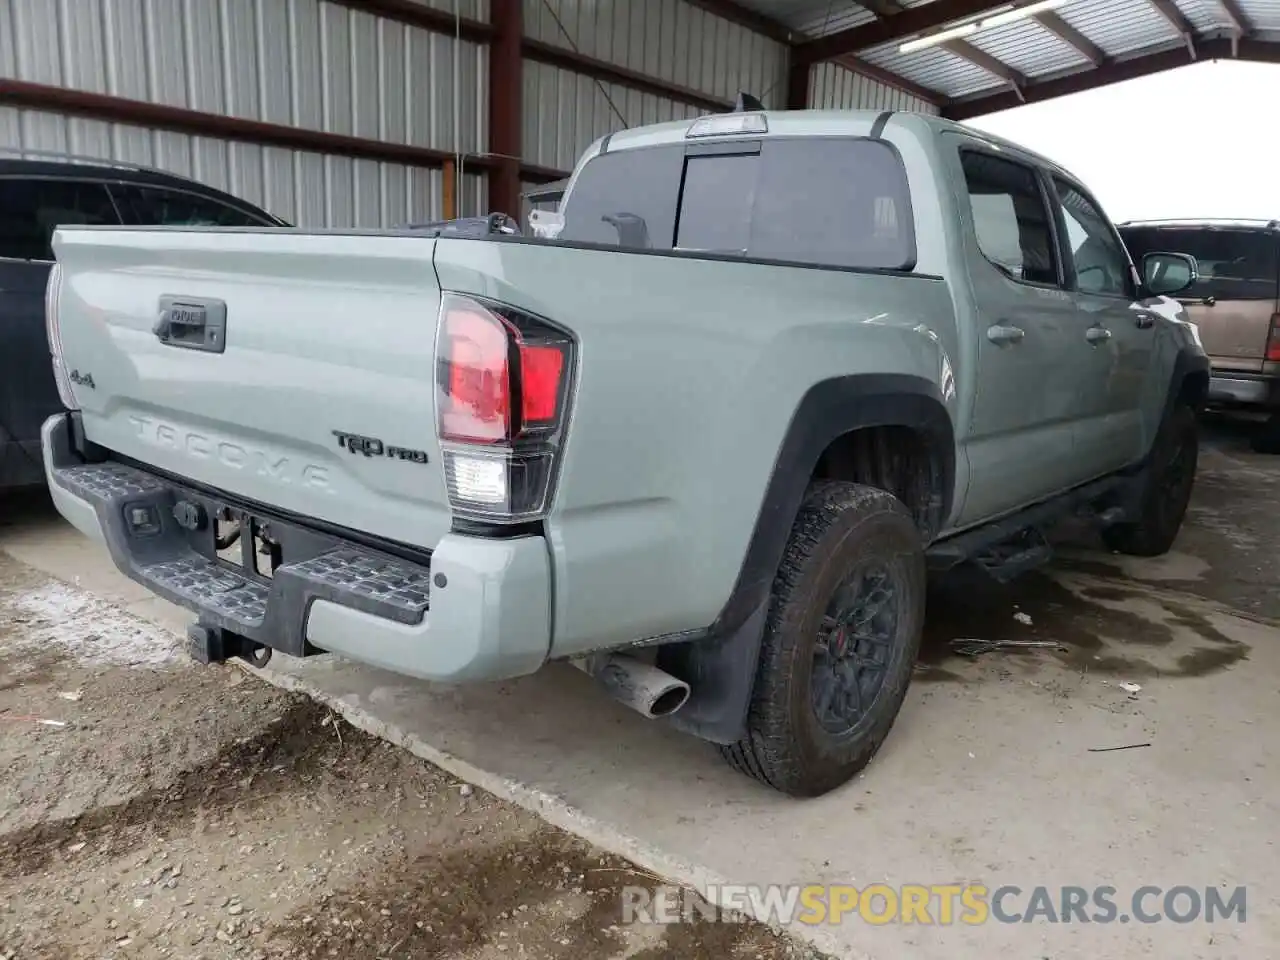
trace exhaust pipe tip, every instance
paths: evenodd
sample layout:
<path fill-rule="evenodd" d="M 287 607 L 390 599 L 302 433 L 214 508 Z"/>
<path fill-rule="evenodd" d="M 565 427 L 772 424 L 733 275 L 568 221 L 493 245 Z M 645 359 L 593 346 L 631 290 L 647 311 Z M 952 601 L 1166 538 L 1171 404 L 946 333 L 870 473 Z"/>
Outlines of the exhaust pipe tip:
<path fill-rule="evenodd" d="M 682 708 L 689 698 L 690 692 L 689 686 L 681 681 L 675 681 L 670 687 L 658 695 L 649 706 L 648 715 L 652 718 L 658 718 L 668 716 Z"/>
<path fill-rule="evenodd" d="M 685 705 L 691 692 L 687 683 L 653 665 L 628 656 L 616 654 L 604 654 L 574 661 L 575 666 L 592 676 L 618 701 L 650 719 L 656 719 L 672 715 Z"/>

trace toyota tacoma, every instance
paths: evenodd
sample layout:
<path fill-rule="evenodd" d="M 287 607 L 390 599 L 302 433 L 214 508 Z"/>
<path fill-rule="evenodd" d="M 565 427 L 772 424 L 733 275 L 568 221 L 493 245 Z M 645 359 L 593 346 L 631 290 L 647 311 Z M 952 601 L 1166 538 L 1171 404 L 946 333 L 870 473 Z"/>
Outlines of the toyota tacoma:
<path fill-rule="evenodd" d="M 328 653 L 436 682 L 486 681 L 532 673 L 551 660 L 572 660 L 628 706 L 717 744 L 731 765 L 791 795 L 819 795 L 849 780 L 880 748 L 903 703 L 921 639 L 928 573 L 970 564 L 1003 581 L 1048 559 L 1045 528 L 1066 514 L 1091 516 L 1112 550 L 1151 556 L 1171 547 L 1191 495 L 1209 364 L 1176 295 L 1196 281 L 1195 258 L 1153 250 L 1138 269 L 1088 189 L 1061 167 L 1016 145 L 933 117 L 891 112 L 746 110 L 616 132 L 591 145 L 577 164 L 560 207 L 530 237 L 513 230 L 306 231 L 278 228 L 62 227 L 46 308 L 54 371 L 67 410 L 43 425 L 43 459 L 58 510 L 81 531 L 102 541 L 122 572 L 196 614 L 187 641 L 200 660 Z"/>

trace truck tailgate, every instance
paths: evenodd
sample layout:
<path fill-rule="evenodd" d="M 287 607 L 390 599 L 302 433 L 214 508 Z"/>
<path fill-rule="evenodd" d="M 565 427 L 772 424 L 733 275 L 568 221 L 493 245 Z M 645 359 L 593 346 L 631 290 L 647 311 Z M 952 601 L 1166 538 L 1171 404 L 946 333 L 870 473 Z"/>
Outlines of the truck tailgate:
<path fill-rule="evenodd" d="M 292 230 L 61 229 L 53 241 L 62 281 L 56 317 L 63 353 L 88 438 L 110 450 L 195 482 L 281 509 L 410 544 L 432 546 L 449 529 L 450 515 L 434 426 L 434 343 L 440 294 L 432 263 L 434 240 L 423 237 L 302 233 Z M 161 315 L 175 300 L 195 307 L 164 314 L 174 321 L 166 331 Z M 221 345 L 216 330 L 219 314 L 226 323 Z"/>

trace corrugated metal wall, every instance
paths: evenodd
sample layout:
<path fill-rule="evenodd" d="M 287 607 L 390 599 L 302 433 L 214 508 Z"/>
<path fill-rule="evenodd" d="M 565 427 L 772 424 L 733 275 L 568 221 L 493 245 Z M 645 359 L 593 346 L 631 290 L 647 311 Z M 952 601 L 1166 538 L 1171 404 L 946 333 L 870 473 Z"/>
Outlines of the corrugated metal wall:
<path fill-rule="evenodd" d="M 487 47 L 390 20 L 326 0 L 0 0 L 0 76 L 277 124 L 473 155 L 487 150 Z M 441 216 L 441 171 L 154 130 L 5 107 L 0 110 L 0 146 L 69 152 L 160 167 L 219 186 L 302 226 L 384 226 Z M 783 45 L 680 0 L 523 0 L 526 35 L 712 97 L 729 100 L 745 89 L 775 108 L 785 101 L 787 53 Z M 590 141 L 622 127 L 697 116 L 704 108 L 526 59 L 524 70 L 523 154 L 526 162 L 567 171 Z M 826 63 L 814 69 L 812 106 L 934 109 L 903 92 Z M 458 213 L 468 216 L 485 210 L 485 176 L 464 175 Z M 414 0 L 471 19 L 488 20 L 488 0 Z"/>
<path fill-rule="evenodd" d="M 0 76 L 293 126 L 452 151 L 481 152 L 485 149 L 487 49 L 478 45 L 318 0 L 0 0 Z M 9 109 L 0 116 L 0 144 L 57 149 L 157 166 L 212 183 L 305 226 L 389 225 L 440 216 L 440 172 L 200 138 Z M 459 201 L 463 214 L 483 209 L 484 176 L 465 177 Z M 462 15 L 487 19 L 487 0 L 461 0 Z M 452 10 L 452 0 L 438 0 L 430 5 Z"/>
<path fill-rule="evenodd" d="M 711 96 L 730 100 L 743 90 L 760 97 L 768 106 L 781 107 L 785 99 L 787 55 L 783 45 L 679 0 L 524 0 L 525 31 L 528 36 Z M 626 126 L 692 117 L 706 111 L 686 104 L 624 88 L 550 66 L 525 61 L 523 150 L 527 162 L 568 170 L 582 150 L 598 137 Z"/>
<path fill-rule="evenodd" d="M 122 161 L 168 170 L 233 193 L 297 225 L 307 227 L 382 227 L 442 218 L 442 171 L 199 137 L 37 111 L 0 107 L 0 147 L 25 151 L 69 153 L 83 157 Z M 484 176 L 465 176 L 468 210 L 482 210 L 485 190 Z"/>
<path fill-rule="evenodd" d="M 562 170 L 571 170 L 580 154 L 592 141 L 613 131 L 633 126 L 694 117 L 706 111 L 699 108 L 547 65 L 526 60 L 524 67 L 524 106 L 522 140 L 524 159 L 531 163 Z"/>
<path fill-rule="evenodd" d="M 832 63 L 822 63 L 813 66 L 810 81 L 809 106 L 813 108 L 836 109 L 888 109 L 935 114 L 939 112 L 937 107 L 902 90 Z"/>

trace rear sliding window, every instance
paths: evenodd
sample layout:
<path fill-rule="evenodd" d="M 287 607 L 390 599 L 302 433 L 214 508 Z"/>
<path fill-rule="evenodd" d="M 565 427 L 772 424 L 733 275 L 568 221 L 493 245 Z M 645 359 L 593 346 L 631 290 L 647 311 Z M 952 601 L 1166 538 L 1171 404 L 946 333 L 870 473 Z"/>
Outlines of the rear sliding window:
<path fill-rule="evenodd" d="M 890 145 L 870 139 L 806 139 L 686 144 L 618 151 L 596 157 L 583 168 L 564 205 L 565 224 L 560 239 L 638 249 L 679 250 L 849 268 L 912 269 L 916 256 L 907 180 L 900 158 Z"/>
<path fill-rule="evenodd" d="M 1121 233 L 1135 263 L 1140 265 L 1142 257 L 1151 252 L 1177 252 L 1196 257 L 1200 278 L 1192 288 L 1181 296 L 1185 299 L 1211 297 L 1221 300 L 1275 300 L 1280 290 L 1280 237 L 1270 231 L 1223 228 L 1174 228 L 1130 227 L 1121 229 Z"/>

